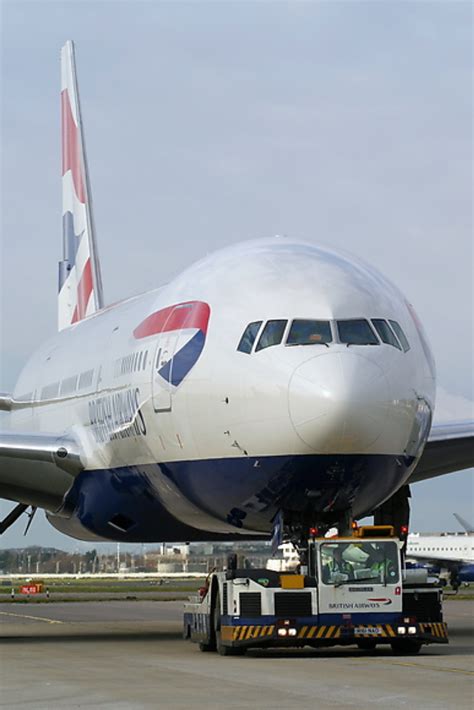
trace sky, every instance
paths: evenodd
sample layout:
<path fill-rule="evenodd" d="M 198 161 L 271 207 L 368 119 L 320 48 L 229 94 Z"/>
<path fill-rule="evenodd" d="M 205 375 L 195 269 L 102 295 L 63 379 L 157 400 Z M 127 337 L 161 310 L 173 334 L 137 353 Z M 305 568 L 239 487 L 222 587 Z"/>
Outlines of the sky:
<path fill-rule="evenodd" d="M 473 375 L 472 62 L 472 6 L 470 2 L 249 2 L 93 2 L 29 2 L 2 0 L 1 8 L 1 194 L 0 389 L 10 391 L 27 357 L 56 329 L 57 262 L 61 257 L 61 200 L 59 104 L 59 51 L 65 40 L 74 39 L 106 301 L 111 302 L 165 283 L 198 258 L 217 249 L 245 239 L 282 234 L 348 250 L 376 266 L 399 286 L 417 309 L 433 346 L 438 368 L 437 420 L 473 417 L 474 383 Z M 452 511 L 474 520 L 472 470 L 412 486 L 413 530 L 458 529 Z M 41 544 L 73 549 L 78 544 L 50 528 L 40 513 L 25 539 L 21 522 L 0 538 L 0 547 Z M 11 504 L 1 503 L 0 513 L 6 514 Z"/>

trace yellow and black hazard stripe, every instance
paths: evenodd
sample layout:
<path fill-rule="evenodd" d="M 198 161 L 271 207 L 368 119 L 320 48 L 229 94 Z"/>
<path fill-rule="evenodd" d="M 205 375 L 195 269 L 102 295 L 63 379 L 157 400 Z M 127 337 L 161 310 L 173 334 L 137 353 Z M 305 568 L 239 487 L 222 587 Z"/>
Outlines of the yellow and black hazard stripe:
<path fill-rule="evenodd" d="M 420 629 L 422 633 L 431 635 L 436 638 L 443 639 L 447 639 L 448 635 L 447 624 L 443 622 L 426 622 L 424 623 L 420 623 Z"/>
<path fill-rule="evenodd" d="M 303 626 L 298 633 L 297 638 L 302 639 L 314 640 L 327 639 L 336 639 L 346 635 L 354 635 L 355 638 L 384 638 L 395 637 L 396 633 L 390 625 L 375 624 L 370 626 L 371 631 L 364 632 L 356 627 L 349 627 L 332 625 L 310 626 Z M 374 633 L 374 628 L 377 631 Z"/>
<path fill-rule="evenodd" d="M 338 638 L 341 633 L 341 627 L 334 625 L 324 625 L 320 626 L 302 626 L 297 635 L 297 638 L 302 639 L 314 640 L 321 639 Z"/>
<path fill-rule="evenodd" d="M 241 626 L 223 626 L 221 629 L 221 637 L 223 640 L 236 642 L 249 641 L 256 639 L 268 639 L 276 635 L 276 625 L 243 625 Z M 310 640 L 314 641 L 325 640 L 334 640 L 339 639 L 346 628 L 338 625 L 304 625 L 298 631 L 296 636 L 290 637 L 293 640 Z M 358 638 L 368 637 L 375 638 L 380 638 L 395 637 L 397 635 L 391 626 L 387 625 L 372 625 L 371 629 L 378 628 L 376 633 L 364 633 L 351 628 L 348 634 Z"/>
<path fill-rule="evenodd" d="M 375 639 L 380 638 L 391 638 L 396 637 L 396 633 L 391 625 L 387 624 L 374 624 L 368 626 L 375 631 L 366 631 L 362 630 L 366 627 L 361 626 L 359 630 L 356 626 L 354 632 L 355 638 L 371 638 Z"/>
<path fill-rule="evenodd" d="M 227 641 L 244 641 L 256 639 L 268 638 L 272 637 L 275 627 L 274 625 L 243 625 L 241 626 L 225 626 L 221 627 L 221 639 Z"/>
<path fill-rule="evenodd" d="M 356 639 L 364 638 L 379 639 L 389 639 L 398 638 L 398 634 L 391 624 L 374 624 L 367 627 L 361 626 L 349 627 L 334 625 L 305 625 L 299 628 L 297 635 L 284 639 L 296 641 L 306 640 L 310 641 L 329 640 L 352 637 Z M 254 625 L 222 626 L 221 631 L 221 637 L 223 641 L 239 642 L 268 639 L 277 636 L 277 628 L 275 624 L 267 625 Z M 419 629 L 422 634 L 445 640 L 448 639 L 447 624 L 439 622 L 419 623 Z"/>

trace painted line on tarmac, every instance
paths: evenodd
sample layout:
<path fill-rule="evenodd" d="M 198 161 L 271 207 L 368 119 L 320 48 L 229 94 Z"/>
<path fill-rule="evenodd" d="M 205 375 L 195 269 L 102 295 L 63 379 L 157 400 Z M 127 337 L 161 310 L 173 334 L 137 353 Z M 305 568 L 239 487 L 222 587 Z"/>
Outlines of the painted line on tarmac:
<path fill-rule="evenodd" d="M 65 622 L 58 620 L 51 619 L 42 617 L 30 616 L 32 615 L 19 614 L 11 612 L 0 611 L 0 615 L 9 616 L 23 619 L 27 619 L 37 621 L 42 621 L 51 624 L 64 624 Z"/>
<path fill-rule="evenodd" d="M 432 670 L 442 672 L 464 674 L 462 675 L 472 676 L 474 675 L 474 671 L 470 671 L 463 669 L 454 668 L 442 667 L 420 663 L 416 663 L 397 661 L 390 661 L 389 664 L 399 666 L 406 667 L 410 667 L 420 669 Z M 387 661 L 383 660 L 377 661 L 377 663 L 387 663 Z"/>
<path fill-rule="evenodd" d="M 394 661 L 392 665 L 404 666 L 424 669 L 450 673 L 456 673 L 470 676 L 474 676 L 474 671 L 468 671 L 463 669 L 453 668 L 447 668 L 449 667 L 442 668 L 438 666 L 429 666 L 425 664 Z"/>

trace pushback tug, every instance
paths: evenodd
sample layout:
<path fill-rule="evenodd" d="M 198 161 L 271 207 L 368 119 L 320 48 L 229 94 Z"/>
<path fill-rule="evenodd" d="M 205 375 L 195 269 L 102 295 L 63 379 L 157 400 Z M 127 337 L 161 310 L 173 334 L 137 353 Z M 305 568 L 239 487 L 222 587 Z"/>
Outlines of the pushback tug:
<path fill-rule="evenodd" d="M 395 653 L 406 654 L 417 653 L 423 644 L 448 643 L 447 625 L 443 622 L 442 605 L 442 586 L 423 569 L 405 570 L 402 559 L 403 540 L 396 537 L 392 526 L 361 526 L 354 529 L 350 537 L 317 538 L 317 531 L 312 529 L 306 548 L 300 556 L 302 562 L 297 571 L 281 573 L 266 569 L 240 569 L 231 563 L 226 571 L 212 571 L 198 597 L 185 604 L 184 617 L 184 637 L 198 643 L 201 651 L 216 651 L 223 656 L 244 654 L 248 648 L 353 645 L 370 651 L 380 644 L 389 644 Z"/>

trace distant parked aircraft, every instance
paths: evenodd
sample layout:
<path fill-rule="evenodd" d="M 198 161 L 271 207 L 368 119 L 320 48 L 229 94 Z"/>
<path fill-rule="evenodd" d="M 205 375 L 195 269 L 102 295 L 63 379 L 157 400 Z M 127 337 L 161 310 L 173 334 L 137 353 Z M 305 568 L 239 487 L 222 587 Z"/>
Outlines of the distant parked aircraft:
<path fill-rule="evenodd" d="M 416 533 L 408 535 L 406 555 L 408 559 L 429 563 L 443 569 L 447 569 L 450 573 L 450 584 L 456 590 L 462 582 L 474 582 L 474 535 L 472 531 L 472 526 L 455 513 L 455 517 L 465 529 L 466 533 L 447 533 L 428 535 Z"/>

